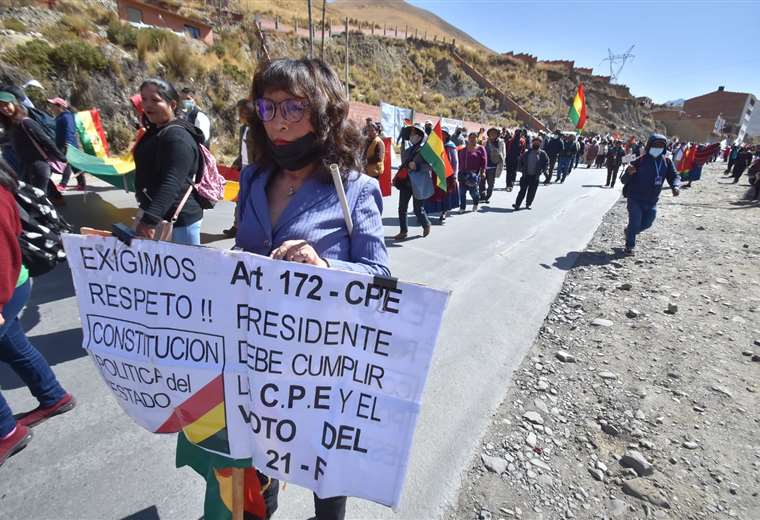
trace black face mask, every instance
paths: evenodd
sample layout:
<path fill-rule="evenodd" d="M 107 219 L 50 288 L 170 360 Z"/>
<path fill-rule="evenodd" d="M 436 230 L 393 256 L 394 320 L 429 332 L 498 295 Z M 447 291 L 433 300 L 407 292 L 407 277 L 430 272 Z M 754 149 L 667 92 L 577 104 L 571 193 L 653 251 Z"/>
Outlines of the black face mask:
<path fill-rule="evenodd" d="M 275 163 L 282 169 L 292 171 L 298 170 L 314 162 L 320 150 L 320 145 L 316 142 L 317 136 L 311 132 L 291 143 L 280 145 L 275 145 L 271 140 L 267 139 L 267 146 Z"/>

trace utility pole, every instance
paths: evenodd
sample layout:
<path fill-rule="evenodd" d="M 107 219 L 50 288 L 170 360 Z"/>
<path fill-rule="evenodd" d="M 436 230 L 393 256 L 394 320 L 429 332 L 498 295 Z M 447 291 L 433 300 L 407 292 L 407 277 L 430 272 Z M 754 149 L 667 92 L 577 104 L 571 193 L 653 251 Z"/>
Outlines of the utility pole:
<path fill-rule="evenodd" d="M 314 46 L 313 37 L 314 35 L 312 19 L 312 0 L 307 0 L 308 12 L 309 36 L 309 58 L 313 60 L 314 54 Z"/>
<path fill-rule="evenodd" d="M 347 16 L 345 19 L 345 83 L 347 101 L 348 99 L 350 102 L 349 74 L 349 20 Z"/>
<path fill-rule="evenodd" d="M 322 32 L 321 37 L 321 59 L 325 60 L 324 59 L 325 45 L 325 22 L 326 4 L 326 0 L 323 0 L 322 12 L 321 29 Z"/>

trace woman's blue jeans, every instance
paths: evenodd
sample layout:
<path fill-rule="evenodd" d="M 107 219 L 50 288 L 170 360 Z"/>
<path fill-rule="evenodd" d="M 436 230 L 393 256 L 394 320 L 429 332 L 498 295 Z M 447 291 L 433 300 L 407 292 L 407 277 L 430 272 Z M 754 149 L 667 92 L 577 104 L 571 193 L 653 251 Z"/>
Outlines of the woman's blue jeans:
<path fill-rule="evenodd" d="M 31 293 L 31 280 L 16 288 L 10 300 L 4 307 L 2 313 L 5 322 L 0 328 L 0 361 L 8 364 L 24 382 L 32 393 L 38 400 L 41 406 L 51 406 L 65 396 L 65 391 L 58 382 L 52 370 L 45 359 L 29 341 L 22 327 L 18 317 L 29 298 Z M 15 428 L 16 422 L 8 404 L 0 392 L 0 438 L 6 435 Z"/>
<path fill-rule="evenodd" d="M 194 245 L 201 245 L 200 235 L 201 231 L 202 219 L 188 226 L 180 227 L 174 227 L 172 237 L 172 242 L 177 244 Z"/>

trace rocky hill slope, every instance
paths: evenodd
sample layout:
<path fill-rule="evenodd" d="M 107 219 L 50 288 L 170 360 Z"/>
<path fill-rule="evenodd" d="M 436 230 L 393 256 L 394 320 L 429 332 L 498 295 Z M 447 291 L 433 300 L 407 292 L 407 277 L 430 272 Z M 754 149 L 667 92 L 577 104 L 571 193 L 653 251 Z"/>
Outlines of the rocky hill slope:
<path fill-rule="evenodd" d="M 260 43 L 251 30 L 253 19 L 245 16 L 237 23 L 229 12 L 220 14 L 202 6 L 202 2 L 181 2 L 179 12 L 221 22 L 215 25 L 215 42 L 211 47 L 160 29 L 136 29 L 119 21 L 114 0 L 59 0 L 53 11 L 33 0 L 0 0 L 0 81 L 22 83 L 31 78 L 41 81 L 46 91 L 29 93 L 40 100 L 53 95 L 64 96 L 77 108 L 99 107 L 113 149 L 124 150 L 134 133 L 129 123 L 133 118 L 128 100 L 144 78 L 158 74 L 181 86 L 193 85 L 200 94 L 202 105 L 215 122 L 215 134 L 219 137 L 215 151 L 225 157 L 234 154 L 235 102 L 248 94 L 250 79 L 260 56 Z M 386 36 L 379 29 L 374 35 L 360 21 L 350 27 L 350 83 L 352 100 L 376 105 L 383 101 L 431 114 L 508 126 L 526 124 L 525 111 L 550 127 L 570 128 L 565 116 L 579 80 L 585 82 L 589 111 L 588 131 L 640 134 L 653 130 L 654 124 L 648 113 L 648 100 L 633 98 L 625 86 L 611 85 L 608 78 L 592 75 L 589 69 L 576 68 L 572 62 L 543 62 L 531 56 L 493 53 L 446 26 L 447 35 L 457 38 L 456 49 L 438 39 Z M 264 32 L 272 57 L 307 55 L 308 39 L 288 25 L 298 23 L 289 17 Z M 334 30 L 327 38 L 325 59 L 342 72 L 345 60 L 344 35 Z M 303 2 L 280 0 L 266 3 L 269 10 L 257 16 L 261 21 L 271 20 L 283 9 L 292 8 L 291 15 L 298 17 L 303 11 Z M 399 2 L 398 11 L 417 23 L 434 23 L 434 18 L 422 20 L 421 10 Z M 327 3 L 329 12 L 356 7 L 356 2 Z M 381 16 L 381 6 L 364 10 L 374 17 Z M 168 5 L 176 0 L 163 0 Z"/>

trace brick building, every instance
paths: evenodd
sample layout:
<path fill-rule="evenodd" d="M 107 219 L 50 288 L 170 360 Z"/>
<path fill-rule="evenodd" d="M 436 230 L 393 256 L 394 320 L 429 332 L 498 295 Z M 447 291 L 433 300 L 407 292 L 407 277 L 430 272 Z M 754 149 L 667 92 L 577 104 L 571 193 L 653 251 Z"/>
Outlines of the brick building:
<path fill-rule="evenodd" d="M 156 3 L 152 3 L 136 0 L 117 0 L 119 18 L 136 26 L 153 26 L 168 29 L 185 35 L 189 38 L 200 40 L 209 45 L 213 45 L 213 30 L 211 26 L 199 20 L 185 17 L 167 9 Z"/>
<path fill-rule="evenodd" d="M 726 121 L 723 132 L 728 135 L 736 136 L 737 141 L 742 141 L 747 133 L 758 100 L 753 94 L 726 91 L 722 85 L 716 91 L 689 99 L 684 102 L 683 111 L 689 116 L 715 121 L 719 115 Z"/>

